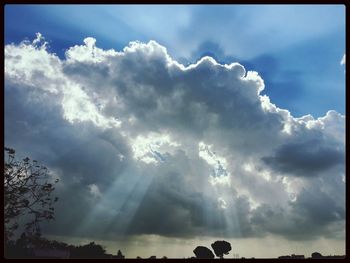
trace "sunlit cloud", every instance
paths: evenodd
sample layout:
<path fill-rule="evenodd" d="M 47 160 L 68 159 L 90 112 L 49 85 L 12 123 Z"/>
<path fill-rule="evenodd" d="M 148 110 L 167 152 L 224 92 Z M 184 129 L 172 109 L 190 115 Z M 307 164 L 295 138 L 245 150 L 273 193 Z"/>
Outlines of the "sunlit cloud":
<path fill-rule="evenodd" d="M 144 42 L 134 41 L 120 51 L 106 50 L 96 45 L 96 38 L 86 37 L 82 44 L 69 47 L 63 60 L 47 48 L 42 35 L 38 33 L 35 41 L 5 45 L 5 52 L 5 135 L 6 143 L 13 144 L 21 151 L 28 152 L 35 144 L 39 145 L 32 154 L 47 160 L 47 166 L 59 174 L 65 187 L 57 190 L 68 199 L 73 195 L 75 200 L 61 204 L 57 211 L 65 216 L 46 228 L 47 233 L 54 235 L 62 229 L 63 234 L 103 239 L 136 238 L 145 235 L 186 239 L 197 237 L 247 238 L 274 235 L 300 241 L 319 238 L 344 239 L 345 203 L 345 116 L 333 110 L 318 118 L 308 115 L 296 117 L 287 109 L 282 109 L 272 102 L 267 94 L 262 94 L 267 86 L 258 72 L 248 70 L 238 62 L 223 64 L 207 56 L 190 65 L 184 65 L 169 55 L 167 49 L 155 41 Z M 24 136 L 27 140 L 19 143 L 16 136 Z"/>

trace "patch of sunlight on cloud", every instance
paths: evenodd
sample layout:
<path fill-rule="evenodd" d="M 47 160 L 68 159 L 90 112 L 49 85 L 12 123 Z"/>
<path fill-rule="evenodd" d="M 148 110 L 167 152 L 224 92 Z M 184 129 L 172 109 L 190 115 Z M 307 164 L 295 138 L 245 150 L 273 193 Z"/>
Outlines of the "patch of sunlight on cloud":
<path fill-rule="evenodd" d="M 282 179 L 282 183 L 284 184 L 285 188 L 285 190 L 288 194 L 289 199 L 292 203 L 293 202 L 297 201 L 297 197 L 299 193 L 302 189 L 304 185 L 300 178 L 293 178 L 285 177 L 285 175 Z"/>
<path fill-rule="evenodd" d="M 102 194 L 101 193 L 98 186 L 95 184 L 92 184 L 88 185 L 88 187 L 90 192 L 93 196 L 99 198 L 97 197 L 101 197 Z"/>
<path fill-rule="evenodd" d="M 95 104 L 91 102 L 87 94 L 78 86 L 71 83 L 63 90 L 64 98 L 63 96 L 62 105 L 64 112 L 64 118 L 70 122 L 70 123 L 74 123 L 76 121 L 80 122 L 89 121 L 93 122 L 97 126 L 103 128 L 120 127 L 121 122 L 117 119 L 112 117 L 108 118 L 99 113 L 99 111 Z"/>
<path fill-rule="evenodd" d="M 217 201 L 218 201 L 219 208 L 223 209 L 223 210 L 227 209 L 227 204 L 225 200 L 221 197 L 219 197 Z"/>
<path fill-rule="evenodd" d="M 267 170 L 261 170 L 263 171 L 256 170 L 254 164 L 250 162 L 244 162 L 242 166 L 244 171 L 251 173 L 254 173 L 260 176 L 267 181 L 271 181 L 271 173 Z"/>
<path fill-rule="evenodd" d="M 213 186 L 218 184 L 221 185 L 225 185 L 230 186 L 231 184 L 230 173 L 226 170 L 227 162 L 225 158 L 216 154 L 216 152 L 212 150 L 212 145 L 208 145 L 203 142 L 199 142 L 198 147 L 199 147 L 198 154 L 202 159 L 206 161 L 208 165 L 212 167 L 212 171 L 210 175 L 209 176 L 209 181 Z"/>
<path fill-rule="evenodd" d="M 134 159 L 141 161 L 147 164 L 157 164 L 161 162 L 164 162 L 169 154 L 169 150 L 171 152 L 172 148 L 181 146 L 182 145 L 172 140 L 168 134 L 161 134 L 152 132 L 147 135 L 140 135 L 133 139 L 131 141 Z"/>

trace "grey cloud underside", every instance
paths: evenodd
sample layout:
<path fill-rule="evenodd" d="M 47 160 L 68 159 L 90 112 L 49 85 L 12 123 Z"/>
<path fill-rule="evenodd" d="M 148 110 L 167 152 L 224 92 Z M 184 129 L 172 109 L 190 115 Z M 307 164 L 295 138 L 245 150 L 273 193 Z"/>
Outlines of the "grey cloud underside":
<path fill-rule="evenodd" d="M 244 237 L 264 236 L 270 233 L 296 239 L 310 239 L 320 237 L 343 238 L 345 212 L 344 161 L 345 143 L 341 136 L 345 133 L 344 116 L 332 112 L 317 120 L 311 118 L 295 119 L 289 113 L 262 99 L 263 80 L 259 76 L 248 72 L 239 63 L 228 66 L 220 65 L 208 57 L 186 69 L 175 63 L 161 46 L 154 42 L 133 44 L 121 53 L 107 53 L 87 41 L 86 45 L 73 47 L 68 51 L 66 60 L 60 60 L 39 47 L 29 45 L 8 45 L 5 49 L 5 144 L 16 149 L 19 154 L 27 155 L 44 163 L 62 180 L 56 191 L 60 199 L 56 211 L 56 221 L 44 226 L 47 234 L 115 239 L 132 235 L 153 234 L 182 237 L 201 236 Z M 166 134 L 179 145 L 153 149 L 147 146 L 147 156 L 160 161 L 156 164 L 148 164 L 135 156 L 134 139 L 138 136 L 149 136 L 152 131 L 156 138 Z M 220 162 L 215 179 L 229 178 L 230 184 L 220 183 L 214 184 L 209 180 L 214 168 L 213 164 L 199 156 L 198 145 L 201 141 L 214 147 L 207 152 L 213 157 L 215 152 L 228 163 Z M 104 125 L 116 117 L 121 125 Z M 91 192 L 91 184 L 98 188 L 99 192 Z M 270 179 L 263 177 L 262 173 L 269 173 Z M 22 66 L 18 61 L 31 61 Z M 282 178 L 291 185 L 289 190 Z"/>
<path fill-rule="evenodd" d="M 293 143 L 281 145 L 275 152 L 273 156 L 267 157 L 263 157 L 262 160 L 273 169 L 279 172 L 296 176 L 317 176 L 318 172 L 326 170 L 336 165 L 343 165 L 345 161 L 344 151 L 342 151 L 331 146 L 326 145 L 326 143 L 318 139 L 313 140 L 301 143 Z"/>
<path fill-rule="evenodd" d="M 128 228 L 128 233 L 133 234 L 148 234 L 157 233 L 162 235 L 179 237 L 183 236 L 188 237 L 195 235 L 222 236 L 246 236 L 251 235 L 251 228 L 247 217 L 249 208 L 249 204 L 245 197 L 237 197 L 234 191 L 227 202 L 233 206 L 228 208 L 229 210 L 235 207 L 236 215 L 231 214 L 232 221 L 236 220 L 240 227 L 231 230 L 231 234 L 227 232 L 230 223 L 230 219 L 225 218 L 225 211 L 219 207 L 215 199 L 211 198 L 215 195 L 211 189 L 207 181 L 203 181 L 203 175 L 200 173 L 193 173 L 190 178 L 186 173 L 193 166 L 198 167 L 200 164 L 193 164 L 197 160 L 190 160 L 182 153 L 177 153 L 174 162 L 178 162 L 181 160 L 183 167 L 176 172 L 165 167 L 160 167 L 160 175 L 152 181 L 147 193 L 140 205 L 140 207 Z"/>

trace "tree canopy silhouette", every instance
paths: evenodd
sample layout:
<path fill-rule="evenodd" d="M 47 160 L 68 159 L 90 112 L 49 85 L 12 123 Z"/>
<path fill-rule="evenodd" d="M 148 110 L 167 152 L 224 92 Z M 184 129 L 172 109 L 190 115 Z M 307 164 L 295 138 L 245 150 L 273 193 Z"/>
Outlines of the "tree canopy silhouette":
<path fill-rule="evenodd" d="M 51 195 L 54 190 L 53 185 L 58 182 L 57 178 L 54 183 L 50 182 L 49 170 L 44 166 L 38 164 L 36 160 L 31 161 L 28 157 L 22 160 L 17 160 L 15 157 L 15 150 L 5 147 L 4 174 L 4 208 L 5 242 L 8 242 L 13 236 L 16 230 L 19 229 L 19 219 L 25 222 L 24 227 L 25 231 L 34 235 L 40 235 L 40 230 L 39 223 L 44 220 L 48 221 L 54 219 L 54 209 L 53 205 L 58 199 L 57 197 L 53 198 Z"/>
<path fill-rule="evenodd" d="M 215 242 L 211 244 L 211 246 L 213 249 L 216 256 L 222 258 L 223 258 L 224 253 L 226 256 L 232 248 L 231 249 L 231 244 L 229 242 L 222 240 L 224 241 L 215 241 Z"/>
<path fill-rule="evenodd" d="M 197 246 L 193 251 L 193 252 L 196 256 L 196 258 L 201 259 L 213 259 L 214 257 L 214 255 L 211 250 L 204 246 Z"/>
<path fill-rule="evenodd" d="M 94 242 L 89 242 L 91 243 L 82 246 L 74 247 L 71 250 L 71 258 L 106 258 L 105 250 L 101 245 L 97 244 Z"/>
<path fill-rule="evenodd" d="M 117 254 L 115 258 L 122 259 L 126 258 L 125 257 L 122 253 L 121 250 L 118 250 Z"/>

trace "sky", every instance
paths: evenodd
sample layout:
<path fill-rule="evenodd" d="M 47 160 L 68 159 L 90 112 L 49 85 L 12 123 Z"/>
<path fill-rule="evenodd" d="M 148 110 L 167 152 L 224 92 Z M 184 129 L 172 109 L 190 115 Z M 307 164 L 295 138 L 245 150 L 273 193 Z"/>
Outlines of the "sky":
<path fill-rule="evenodd" d="M 127 257 L 146 256 L 190 257 L 196 245 L 209 245 L 216 240 L 229 240 L 233 247 L 230 257 L 235 253 L 247 257 L 274 257 L 292 253 L 309 255 L 316 251 L 326 254 L 345 254 L 345 5 L 151 5 L 5 5 L 5 146 L 14 148 L 19 156 L 29 156 L 45 164 L 60 182 L 55 191 L 60 198 L 56 210 L 56 220 L 43 226 L 43 234 L 63 241 L 78 242 L 99 241 L 113 254 L 120 248 Z"/>

